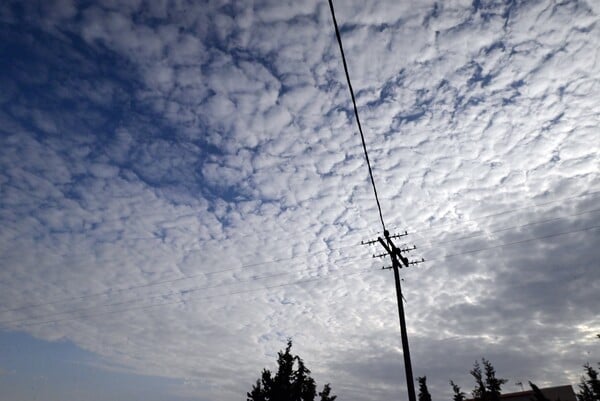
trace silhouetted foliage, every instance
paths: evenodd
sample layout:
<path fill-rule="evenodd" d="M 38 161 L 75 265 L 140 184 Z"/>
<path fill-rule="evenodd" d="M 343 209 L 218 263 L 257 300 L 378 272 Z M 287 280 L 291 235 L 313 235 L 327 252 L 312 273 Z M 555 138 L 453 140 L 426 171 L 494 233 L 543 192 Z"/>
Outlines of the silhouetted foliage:
<path fill-rule="evenodd" d="M 247 393 L 247 401 L 314 401 L 317 393 L 315 381 L 310 376 L 310 370 L 305 366 L 303 361 L 300 357 L 291 354 L 292 343 L 290 339 L 285 350 L 278 352 L 278 369 L 274 377 L 269 370 L 264 369 L 261 376 L 253 387 L 251 391 Z M 319 391 L 320 401 L 334 401 L 337 397 L 330 395 L 331 389 L 327 383 L 320 393 Z"/>
<path fill-rule="evenodd" d="M 472 393 L 474 400 L 479 401 L 500 401 L 501 386 L 507 382 L 507 379 L 497 378 L 496 376 L 494 367 L 489 361 L 482 357 L 482 363 L 484 367 L 484 373 L 482 373 L 481 367 L 477 361 L 474 364 L 473 368 L 469 373 L 475 378 L 476 385 Z M 483 377 L 485 373 L 485 378 Z"/>
<path fill-rule="evenodd" d="M 598 373 L 593 367 L 588 364 L 587 363 L 584 367 L 588 376 L 589 379 L 587 381 L 588 385 L 590 386 L 593 393 L 597 400 L 600 399 L 600 381 L 598 378 Z"/>
<path fill-rule="evenodd" d="M 588 377 L 583 376 L 579 385 L 579 391 L 576 395 L 579 401 L 600 401 L 600 382 L 598 378 L 598 372 L 588 363 L 583 366 Z M 600 339 L 600 334 L 597 334 L 597 338 Z"/>
<path fill-rule="evenodd" d="M 476 386 L 472 392 L 472 395 L 475 400 L 482 401 L 487 401 L 487 392 L 483 378 L 481 368 L 477 360 L 474 364 L 473 368 L 469 373 L 475 378 Z"/>
<path fill-rule="evenodd" d="M 491 363 L 487 360 L 482 358 L 482 362 L 484 366 L 486 379 L 485 378 L 486 387 L 488 395 L 488 401 L 499 401 L 501 393 L 501 386 L 508 381 L 505 379 L 496 377 L 495 370 Z"/>
<path fill-rule="evenodd" d="M 432 399 L 427 387 L 426 380 L 426 376 L 422 376 L 424 377 L 418 377 L 417 379 L 419 386 L 418 401 L 432 401 Z"/>
<path fill-rule="evenodd" d="M 322 392 L 319 392 L 320 400 L 321 401 L 333 401 L 338 397 L 336 396 L 332 396 L 330 395 L 331 389 L 329 384 L 325 384 L 324 388 Z"/>
<path fill-rule="evenodd" d="M 583 366 L 588 377 L 582 377 L 579 386 L 579 391 L 576 395 L 579 401 L 600 401 L 600 381 L 598 378 L 598 373 L 591 365 L 587 364 Z"/>
<path fill-rule="evenodd" d="M 530 381 L 529 380 L 529 384 L 533 392 L 534 393 L 532 398 L 530 399 L 533 401 L 550 401 L 541 391 L 535 384 Z"/>
<path fill-rule="evenodd" d="M 450 381 L 450 385 L 452 386 L 453 392 L 453 401 L 465 401 L 465 393 L 461 391 L 460 387 L 451 380 Z"/>

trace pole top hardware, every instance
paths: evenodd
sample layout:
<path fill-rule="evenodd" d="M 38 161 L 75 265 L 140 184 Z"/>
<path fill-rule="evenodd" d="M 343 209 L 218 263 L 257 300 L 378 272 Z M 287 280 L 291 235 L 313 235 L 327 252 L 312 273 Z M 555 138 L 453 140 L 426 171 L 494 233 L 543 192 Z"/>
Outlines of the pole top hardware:
<path fill-rule="evenodd" d="M 404 233 L 398 233 L 391 235 L 390 235 L 388 230 L 385 230 L 384 232 L 384 236 L 387 238 L 398 238 L 409 235 L 408 234 L 408 233 L 405 229 Z"/>
<path fill-rule="evenodd" d="M 405 229 L 404 233 L 398 233 L 391 235 L 390 234 L 388 230 L 384 230 L 384 238 L 389 239 L 396 238 L 400 238 L 408 235 L 408 233 Z M 376 240 L 370 240 L 368 241 L 361 241 L 360 245 L 371 245 L 375 244 L 380 241 Z M 416 249 L 416 247 L 414 247 L 410 250 Z"/>
<path fill-rule="evenodd" d="M 417 249 L 416 245 L 411 246 L 413 247 L 397 248 L 398 252 L 403 253 L 412 251 Z M 386 251 L 385 253 L 375 254 L 372 255 L 373 258 L 382 258 L 390 255 Z"/>
<path fill-rule="evenodd" d="M 409 252 L 417 249 L 416 245 L 411 246 L 413 247 L 409 247 L 401 248 L 398 250 L 401 252 Z"/>

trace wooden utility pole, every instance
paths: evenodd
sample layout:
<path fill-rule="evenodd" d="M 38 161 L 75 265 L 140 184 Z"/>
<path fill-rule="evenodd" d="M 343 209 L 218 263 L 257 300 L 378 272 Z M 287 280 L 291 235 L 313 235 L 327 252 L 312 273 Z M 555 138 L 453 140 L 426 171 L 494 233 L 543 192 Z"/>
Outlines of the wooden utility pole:
<path fill-rule="evenodd" d="M 406 232 L 402 234 L 390 235 L 386 229 L 384 232 L 384 238 L 378 237 L 376 241 L 363 242 L 363 244 L 372 244 L 379 242 L 387 253 L 372 256 L 377 257 L 381 257 L 389 255 L 391 259 L 392 263 L 391 267 L 384 267 L 384 269 L 392 268 L 394 273 L 398 309 L 401 333 L 401 337 L 408 394 L 409 401 L 416 401 L 414 382 L 406 324 L 403 303 L 403 297 L 401 287 L 401 282 L 399 274 L 399 269 L 424 262 L 424 260 L 410 262 L 402 253 L 416 249 L 416 247 L 399 249 L 393 242 L 391 238 L 398 238 L 409 234 Z"/>

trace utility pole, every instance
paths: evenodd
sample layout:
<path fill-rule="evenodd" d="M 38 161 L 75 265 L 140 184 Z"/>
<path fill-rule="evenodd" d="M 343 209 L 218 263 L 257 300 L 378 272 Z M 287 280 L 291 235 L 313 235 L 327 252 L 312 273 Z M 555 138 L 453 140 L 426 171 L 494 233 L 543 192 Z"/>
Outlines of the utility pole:
<path fill-rule="evenodd" d="M 335 15 L 333 0 L 328 0 L 329 5 L 345 73 L 352 101 L 357 125 L 360 135 L 365 158 L 367 164 L 379 215 L 384 232 L 385 240 L 379 236 L 376 241 L 369 241 L 365 243 L 370 245 L 379 242 L 386 249 L 386 254 L 378 255 L 374 255 L 374 257 L 381 257 L 389 255 L 392 261 L 391 267 L 394 271 L 398 308 L 399 314 L 405 367 L 409 401 L 416 401 L 409 347 L 407 335 L 399 273 L 399 269 L 414 264 L 424 262 L 424 259 L 417 262 L 409 262 L 407 258 L 402 255 L 402 252 L 407 252 L 417 248 L 398 249 L 393 242 L 392 238 L 408 235 L 406 231 L 401 235 L 390 235 L 386 228 L 378 196 L 371 166 L 368 155 L 366 143 L 359 117 L 358 109 L 343 48 L 341 35 Z"/>
<path fill-rule="evenodd" d="M 378 242 L 382 245 L 386 252 L 378 255 L 373 255 L 374 258 L 381 257 L 390 256 L 393 265 L 386 267 L 382 269 L 393 269 L 394 274 L 400 325 L 402 345 L 408 394 L 409 401 L 416 401 L 414 382 L 409 346 L 405 318 L 403 303 L 403 297 L 401 287 L 401 282 L 399 274 L 399 269 L 424 262 L 424 258 L 419 261 L 409 261 L 402 253 L 411 251 L 416 249 L 416 245 L 410 248 L 399 248 L 393 243 L 392 238 L 397 238 L 409 235 L 406 231 L 402 234 L 389 235 L 389 231 L 384 230 L 384 238 L 378 237 L 377 240 L 362 242 L 363 245 L 371 245 Z"/>

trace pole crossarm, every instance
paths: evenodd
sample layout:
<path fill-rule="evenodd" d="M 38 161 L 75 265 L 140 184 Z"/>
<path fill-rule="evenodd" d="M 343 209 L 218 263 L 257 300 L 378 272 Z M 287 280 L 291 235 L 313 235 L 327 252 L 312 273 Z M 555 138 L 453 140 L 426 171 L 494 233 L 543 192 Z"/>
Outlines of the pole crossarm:
<path fill-rule="evenodd" d="M 377 239 L 387 252 L 390 256 L 393 264 L 397 264 L 399 268 L 402 268 L 398 260 L 400 260 L 405 267 L 409 267 L 409 262 L 407 258 L 403 256 L 400 249 L 398 249 L 392 241 L 388 231 L 387 230 L 384 232 L 385 238 L 386 236 L 387 243 L 380 237 Z"/>
<path fill-rule="evenodd" d="M 412 251 L 417 249 L 415 244 L 413 247 L 409 247 L 401 248 L 398 249 L 399 252 L 404 253 Z M 382 258 L 387 256 L 390 254 L 387 252 L 383 253 L 377 254 L 373 254 L 373 258 Z M 413 262 L 409 262 L 409 264 L 414 264 Z"/>
<path fill-rule="evenodd" d="M 403 237 L 408 235 L 408 232 L 406 231 L 404 231 L 404 233 L 390 235 L 389 237 L 392 238 L 398 238 Z M 384 233 L 385 235 L 385 232 Z"/>

